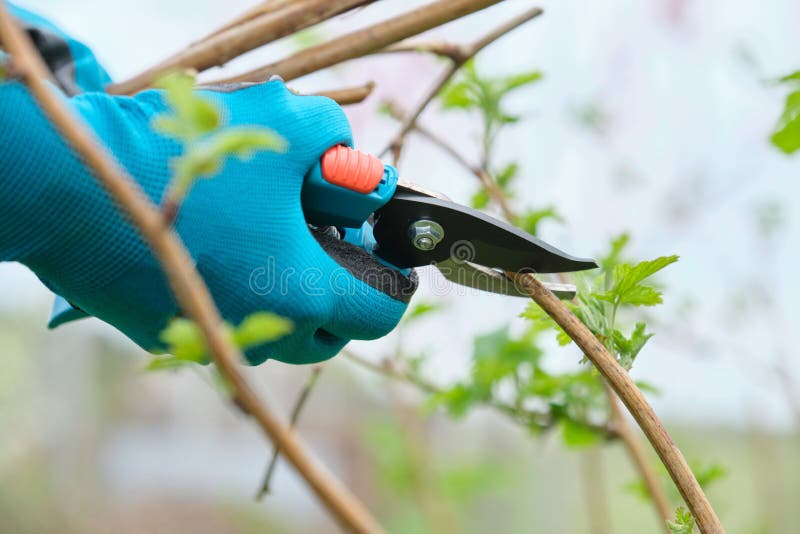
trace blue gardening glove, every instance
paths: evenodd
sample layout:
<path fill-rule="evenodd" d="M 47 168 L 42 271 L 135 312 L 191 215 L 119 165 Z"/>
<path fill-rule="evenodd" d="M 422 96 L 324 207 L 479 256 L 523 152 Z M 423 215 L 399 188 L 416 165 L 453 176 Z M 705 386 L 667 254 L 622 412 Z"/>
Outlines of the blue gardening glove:
<path fill-rule="evenodd" d="M 261 153 L 247 163 L 229 160 L 220 176 L 197 183 L 183 204 L 175 224 L 226 320 L 235 325 L 254 311 L 272 311 L 294 321 L 295 331 L 284 339 L 249 350 L 246 357 L 255 364 L 271 358 L 293 363 L 316 362 L 332 357 L 351 339 L 373 339 L 387 334 L 400 320 L 417 281 L 385 265 L 352 242 L 361 238 L 355 230 L 344 241 L 309 230 L 299 201 L 303 179 L 329 146 L 353 143 L 346 116 L 334 102 L 322 97 L 300 97 L 289 92 L 280 80 L 225 92 L 202 92 L 226 111 L 228 125 L 259 125 L 273 129 L 290 143 L 287 153 Z M 158 263 L 140 237 L 46 119 L 26 89 L 17 82 L 0 83 L 0 261 L 20 261 L 33 270 L 46 285 L 81 310 L 114 325 L 144 349 L 161 349 L 159 334 L 179 311 Z M 170 180 L 169 160 L 181 152 L 179 144 L 152 131 L 151 118 L 168 111 L 161 91 L 146 91 L 132 98 L 89 92 L 64 100 L 95 131 L 155 203 L 160 201 Z"/>

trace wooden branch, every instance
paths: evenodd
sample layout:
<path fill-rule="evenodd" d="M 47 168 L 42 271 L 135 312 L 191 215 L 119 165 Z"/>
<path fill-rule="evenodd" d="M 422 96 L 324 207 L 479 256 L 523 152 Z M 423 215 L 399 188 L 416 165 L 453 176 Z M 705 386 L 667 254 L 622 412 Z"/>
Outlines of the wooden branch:
<path fill-rule="evenodd" d="M 440 45 L 434 49 L 430 48 L 424 51 L 434 51 L 447 57 L 451 60 L 451 64 L 426 94 L 413 112 L 406 116 L 399 131 L 389 145 L 380 155 L 384 155 L 391 150 L 396 166 L 399 161 L 406 137 L 413 128 L 420 116 L 435 98 L 465 63 L 474 57 L 486 47 L 523 24 L 539 16 L 544 12 L 541 8 L 536 7 L 526 11 L 494 29 L 470 45 L 464 46 L 451 45 L 450 47 L 444 47 Z M 415 46 L 406 44 L 405 46 Z M 401 50 L 403 46 L 401 42 Z"/>
<path fill-rule="evenodd" d="M 148 87 L 163 75 L 176 70 L 193 70 L 201 72 L 215 66 L 220 66 L 244 53 L 360 6 L 376 0 L 297 0 L 286 4 L 283 8 L 273 12 L 268 12 L 246 22 L 191 46 L 126 81 L 108 86 L 107 91 L 113 94 L 133 94 Z M 267 77 L 263 78 L 250 81 L 264 81 Z"/>
<path fill-rule="evenodd" d="M 332 99 L 342 106 L 348 105 L 352 105 L 361 103 L 367 99 L 373 91 L 375 87 L 376 83 L 371 81 L 363 85 L 339 89 L 316 92 L 312 94 L 319 96 L 325 96 Z"/>
<path fill-rule="evenodd" d="M 628 409 L 658 454 L 695 519 L 702 533 L 724 533 L 722 525 L 685 459 L 671 438 L 645 397 L 636 386 L 628 373 L 607 350 L 604 346 L 576 316 L 532 274 L 523 274 L 509 272 L 505 273 L 536 302 L 570 337 L 594 365 Z"/>
<path fill-rule="evenodd" d="M 672 508 L 660 483 L 657 474 L 648 458 L 639 438 L 627 422 L 620 408 L 618 397 L 606 382 L 604 386 L 610 411 L 610 423 L 621 439 L 625 446 L 636 470 L 639 474 L 651 498 L 658 517 L 662 532 L 671 534 L 666 521 L 673 519 Z"/>
<path fill-rule="evenodd" d="M 337 64 L 373 53 L 392 44 L 501 2 L 503 0 L 437 0 L 437 1 L 399 16 L 351 33 L 320 45 L 305 49 L 285 59 L 245 73 L 223 79 L 219 83 L 226 83 L 246 81 L 260 81 L 272 75 L 278 75 L 288 81 Z"/>
<path fill-rule="evenodd" d="M 236 27 L 251 21 L 263 15 L 274 13 L 292 4 L 295 0 L 266 0 L 247 10 L 232 20 L 213 31 L 205 37 L 191 44 L 191 46 L 198 45 L 210 38 L 216 36 Z"/>
<path fill-rule="evenodd" d="M 65 104 L 63 98 L 45 82 L 47 68 L 28 37 L 19 27 L 8 11 L 5 3 L 0 3 L 0 34 L 8 52 L 13 56 L 16 69 L 46 114 L 119 206 L 130 218 L 150 246 L 165 272 L 176 298 L 182 309 L 198 326 L 221 374 L 232 387 L 234 402 L 255 419 L 264 432 L 279 448 L 344 528 L 358 532 L 383 532 L 382 528 L 358 499 L 337 480 L 319 466 L 293 431 L 270 411 L 245 379 L 238 366 L 243 356 L 222 331 L 222 319 L 204 282 L 194 267 L 194 263 L 178 237 L 164 222 L 158 210 L 126 171 L 107 152 L 93 133 Z"/>
<path fill-rule="evenodd" d="M 320 375 L 324 369 L 324 364 L 313 365 L 311 373 L 299 395 L 292 410 L 290 421 L 290 425 L 294 429 L 297 425 L 301 414 L 312 392 L 316 385 Z M 260 500 L 271 491 L 271 482 L 277 463 L 279 456 L 280 450 L 276 445 L 273 450 L 271 458 L 261 486 L 255 499 Z"/>

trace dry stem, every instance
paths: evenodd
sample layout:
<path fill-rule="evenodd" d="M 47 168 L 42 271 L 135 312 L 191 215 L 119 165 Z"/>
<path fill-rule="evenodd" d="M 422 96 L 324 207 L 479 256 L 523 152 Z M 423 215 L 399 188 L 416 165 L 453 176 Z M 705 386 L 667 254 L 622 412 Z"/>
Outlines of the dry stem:
<path fill-rule="evenodd" d="M 277 10 L 264 13 L 191 46 L 126 81 L 108 86 L 107 91 L 113 94 L 133 94 L 150 86 L 153 82 L 171 71 L 192 69 L 201 72 L 215 66 L 220 66 L 232 59 L 251 50 L 368 3 L 375 0 L 297 0 L 293 2 L 285 2 Z"/>
<path fill-rule="evenodd" d="M 320 45 L 308 48 L 282 60 L 248 72 L 221 80 L 221 83 L 262 80 L 272 75 L 278 75 L 288 81 L 337 64 L 373 53 L 399 41 L 431 29 L 498 3 L 503 0 L 439 0 L 404 14 L 343 36 Z"/>
<path fill-rule="evenodd" d="M 337 480 L 320 467 L 290 428 L 276 417 L 259 398 L 239 370 L 242 355 L 229 341 L 221 329 L 222 320 L 210 294 L 181 241 L 165 224 L 159 212 L 124 169 L 105 151 L 97 138 L 65 105 L 62 98 L 46 84 L 47 69 L 27 35 L 23 33 L 8 12 L 5 4 L 0 2 L 0 34 L 7 50 L 14 58 L 16 69 L 48 116 L 118 204 L 130 217 L 158 258 L 182 309 L 198 326 L 221 374 L 231 385 L 234 401 L 248 414 L 255 418 L 266 435 L 274 441 L 344 528 L 359 532 L 382 532 L 382 528 L 358 499 Z"/>
<path fill-rule="evenodd" d="M 648 402 L 626 371 L 608 351 L 605 347 L 575 315 L 533 275 L 508 272 L 508 276 L 529 294 L 532 299 L 564 330 L 594 365 L 626 406 L 658 454 L 695 519 L 701 532 L 715 534 L 725 532 L 719 519 L 707 499 L 688 464 Z"/>

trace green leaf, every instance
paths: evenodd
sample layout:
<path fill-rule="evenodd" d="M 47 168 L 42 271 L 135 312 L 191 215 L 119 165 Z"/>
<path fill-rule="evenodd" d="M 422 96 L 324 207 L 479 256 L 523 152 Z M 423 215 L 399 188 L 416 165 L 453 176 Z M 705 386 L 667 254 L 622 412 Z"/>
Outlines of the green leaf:
<path fill-rule="evenodd" d="M 703 489 L 707 489 L 708 486 L 726 477 L 728 473 L 727 469 L 722 464 L 716 463 L 712 463 L 704 465 L 699 465 L 693 462 L 691 466 L 693 472 L 698 482 Z"/>
<path fill-rule="evenodd" d="M 495 178 L 499 186 L 503 189 L 507 189 L 514 179 L 518 174 L 519 170 L 519 166 L 517 162 L 512 162 L 504 167 L 504 168 L 497 173 Z"/>
<path fill-rule="evenodd" d="M 228 157 L 234 157 L 242 161 L 250 160 L 258 151 L 269 151 L 282 152 L 286 150 L 288 145 L 284 139 L 274 132 L 260 127 L 237 127 L 225 129 L 203 141 L 189 146 L 188 150 L 182 155 L 174 159 L 172 163 L 175 173 L 170 194 L 173 199 L 180 200 L 186 196 L 191 188 L 198 179 L 209 179 L 220 173 Z"/>
<path fill-rule="evenodd" d="M 614 267 L 613 276 L 613 287 L 604 293 L 592 295 L 597 299 L 618 304 L 627 304 L 637 306 L 644 305 L 651 306 L 662 302 L 662 296 L 661 292 L 649 286 L 642 286 L 641 282 L 673 263 L 677 262 L 679 257 L 675 255 L 660 257 L 654 260 L 644 261 L 632 266 L 628 264 L 619 264 Z"/>
<path fill-rule="evenodd" d="M 167 351 L 179 360 L 201 363 L 207 362 L 207 351 L 204 339 L 199 328 L 193 321 L 183 318 L 177 318 L 172 320 L 166 328 L 161 332 L 160 337 L 161 341 L 167 346 Z"/>
<path fill-rule="evenodd" d="M 199 365 L 197 362 L 186 360 L 170 355 L 158 356 L 151 359 L 145 367 L 144 370 L 148 372 L 169 371 L 174 371 L 197 365 Z"/>
<path fill-rule="evenodd" d="M 795 90 L 787 96 L 784 110 L 772 135 L 771 140 L 774 145 L 786 154 L 791 154 L 800 148 L 800 90 Z"/>
<path fill-rule="evenodd" d="M 485 397 L 490 396 L 494 385 L 501 380 L 512 375 L 521 363 L 536 361 L 541 355 L 541 350 L 531 344 L 529 339 L 513 339 L 509 337 L 508 327 L 504 327 L 498 331 L 482 336 L 477 337 L 474 342 L 472 379 L 480 394 Z"/>
<path fill-rule="evenodd" d="M 405 322 L 409 323 L 423 317 L 442 310 L 447 306 L 440 302 L 419 302 L 407 311 L 404 317 Z"/>
<path fill-rule="evenodd" d="M 621 257 L 624 250 L 627 246 L 630 240 L 629 234 L 623 233 L 611 240 L 609 254 L 599 260 L 600 265 L 603 270 L 607 271 L 612 269 L 621 262 Z"/>
<path fill-rule="evenodd" d="M 541 223 L 548 220 L 563 223 L 564 219 L 558 212 L 554 206 L 550 206 L 545 208 L 537 210 L 531 210 L 524 213 L 515 222 L 523 229 L 532 235 L 537 235 Z"/>
<path fill-rule="evenodd" d="M 638 284 L 666 267 L 678 261 L 679 256 L 675 255 L 658 257 L 653 260 L 643 261 L 633 266 L 625 264 L 618 265 L 614 270 L 615 286 L 618 293 L 622 295 L 634 288 Z"/>
<path fill-rule="evenodd" d="M 474 404 L 480 400 L 478 395 L 475 390 L 464 384 L 457 384 L 450 388 L 436 393 L 431 396 L 428 403 L 429 407 L 444 406 L 452 418 L 462 418 Z"/>
<path fill-rule="evenodd" d="M 488 192 L 485 188 L 482 188 L 472 196 L 471 203 L 472 207 L 476 209 L 485 209 L 489 204 L 490 200 L 490 196 Z"/>
<path fill-rule="evenodd" d="M 645 332 L 646 324 L 642 322 L 638 322 L 635 327 L 630 338 L 626 338 L 619 330 L 614 330 L 612 335 L 614 346 L 619 355 L 620 364 L 627 369 L 630 369 L 636 357 L 648 341 L 654 334 L 649 334 Z"/>
<path fill-rule="evenodd" d="M 195 80 L 193 75 L 183 72 L 174 72 L 163 77 L 156 82 L 156 86 L 164 89 L 166 94 L 165 98 L 171 109 L 171 114 L 160 115 L 154 119 L 153 128 L 166 135 L 188 142 L 216 129 L 221 125 L 221 115 L 215 104 L 207 98 L 201 96 L 194 91 Z"/>
<path fill-rule="evenodd" d="M 503 79 L 501 93 L 507 93 L 517 89 L 539 81 L 543 78 L 543 73 L 537 70 L 524 73 L 522 73 L 510 76 Z"/>
<path fill-rule="evenodd" d="M 601 439 L 597 432 L 587 425 L 570 419 L 564 419 L 561 424 L 562 430 L 562 436 L 565 446 L 572 448 L 581 448 L 595 445 Z"/>
<path fill-rule="evenodd" d="M 233 340 L 236 345 L 243 350 L 247 350 L 256 346 L 269 342 L 275 341 L 287 335 L 293 331 L 294 327 L 293 323 L 289 320 L 272 313 L 266 312 L 258 312 L 248 315 L 233 332 Z"/>
<path fill-rule="evenodd" d="M 469 82 L 464 81 L 454 82 L 446 86 L 442 91 L 439 96 L 443 109 L 471 109 L 477 107 L 478 102 L 474 95 L 474 91 Z"/>
<path fill-rule="evenodd" d="M 636 306 L 653 306 L 663 303 L 662 292 L 650 286 L 638 285 L 626 292 L 620 300 L 620 304 L 628 304 Z"/>
<path fill-rule="evenodd" d="M 675 521 L 667 521 L 668 528 L 672 534 L 692 534 L 694 531 L 695 522 L 690 512 L 689 512 L 680 506 L 676 511 Z"/>
<path fill-rule="evenodd" d="M 800 70 L 784 76 L 778 79 L 777 82 L 779 83 L 800 82 Z"/>

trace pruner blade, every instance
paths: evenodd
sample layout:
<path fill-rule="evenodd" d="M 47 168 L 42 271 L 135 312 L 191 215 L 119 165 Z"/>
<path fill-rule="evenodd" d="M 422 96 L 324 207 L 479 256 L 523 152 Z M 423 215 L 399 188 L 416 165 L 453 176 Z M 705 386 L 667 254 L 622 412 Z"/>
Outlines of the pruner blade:
<path fill-rule="evenodd" d="M 436 264 L 447 278 L 463 285 L 504 294 L 519 295 L 520 291 L 500 271 L 544 273 L 572 272 L 598 267 L 594 261 L 571 256 L 521 230 L 481 212 L 420 190 L 404 187 L 399 189 L 389 202 L 375 213 L 374 235 L 377 243 L 375 254 L 401 269 Z M 568 294 L 573 288 L 563 288 Z"/>
<path fill-rule="evenodd" d="M 509 278 L 505 273 L 473 263 L 450 259 L 435 265 L 445 279 L 457 284 L 479 290 L 503 295 L 528 298 L 529 294 L 521 287 Z M 571 300 L 575 298 L 577 291 L 575 284 L 543 282 L 545 286 L 561 300 Z"/>

